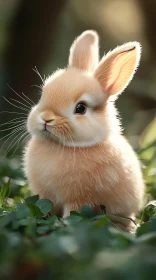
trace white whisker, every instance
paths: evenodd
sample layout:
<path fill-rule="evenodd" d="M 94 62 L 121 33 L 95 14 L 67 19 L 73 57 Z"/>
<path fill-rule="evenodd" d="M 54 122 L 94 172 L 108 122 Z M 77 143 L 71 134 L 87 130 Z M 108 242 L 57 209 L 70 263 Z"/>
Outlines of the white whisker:
<path fill-rule="evenodd" d="M 31 108 L 26 105 L 23 103 L 13 98 L 9 98 L 12 100 L 22 105 L 23 106 L 24 106 L 30 110 Z"/>
<path fill-rule="evenodd" d="M 4 139 L 10 135 L 13 134 L 14 130 L 15 131 L 17 130 L 15 129 L 6 135 L 0 138 L 0 142 L 3 138 Z"/>
<path fill-rule="evenodd" d="M 26 140 L 30 138 L 30 137 L 29 133 L 28 135 L 24 137 L 25 138 L 21 141 L 21 145 L 24 141 L 28 141 Z M 27 131 L 27 133 L 28 133 L 28 132 Z"/>
<path fill-rule="evenodd" d="M 31 87 L 36 87 L 40 89 L 41 91 L 43 89 L 42 86 L 36 85 L 31 85 Z"/>
<path fill-rule="evenodd" d="M 63 136 L 63 147 L 61 156 L 63 156 L 64 151 L 65 147 L 65 139 L 64 132 L 62 130 Z"/>
<path fill-rule="evenodd" d="M 15 112 L 5 111 L 1 111 L 0 114 L 2 113 L 15 114 L 21 115 L 28 116 L 26 113 L 20 112 Z"/>
<path fill-rule="evenodd" d="M 34 67 L 36 68 L 32 69 L 32 70 L 37 73 L 40 78 L 43 84 L 44 82 L 44 81 L 36 66 Z"/>
<path fill-rule="evenodd" d="M 31 102 L 33 103 L 31 104 L 27 101 L 27 103 L 31 105 L 32 106 L 32 105 L 36 105 L 31 99 L 22 92 L 22 95 L 26 98 Z M 25 99 L 25 101 L 26 101 L 26 100 Z"/>
<path fill-rule="evenodd" d="M 8 128 L 1 130 L 0 128 L 0 132 L 3 131 L 5 131 L 11 129 L 16 128 L 16 125 L 18 127 L 22 125 L 26 125 L 26 122 L 22 120 L 21 120 L 14 122 L 10 123 Z"/>
<path fill-rule="evenodd" d="M 5 131 L 7 131 L 11 129 L 20 127 L 22 124 L 18 123 L 20 124 L 18 124 L 14 126 L 12 126 L 8 128 L 0 130 L 0 132 Z M 21 120 L 21 122 L 22 122 L 22 121 Z"/>
<path fill-rule="evenodd" d="M 24 128 L 26 126 L 23 126 L 19 127 L 15 129 L 12 131 L 10 131 L 12 132 L 6 135 L 0 139 L 1 140 L 7 137 L 8 137 L 1 147 L 0 151 L 1 149 L 2 151 L 2 149 L 11 137 L 16 133 Z"/>
<path fill-rule="evenodd" d="M 29 111 L 25 108 L 20 107 L 16 105 L 11 102 L 6 98 L 3 96 L 4 100 L 6 101 L 11 105 L 15 107 L 24 111 L 28 112 Z"/>
<path fill-rule="evenodd" d="M 29 104 L 31 106 L 32 106 L 33 102 L 32 100 L 31 100 L 27 97 L 32 103 L 32 104 L 30 103 L 18 93 L 11 87 L 7 84 L 8 87 L 18 96 L 23 100 Z M 23 92 L 22 94 L 26 97 Z"/>
<path fill-rule="evenodd" d="M 7 151 L 8 154 L 12 148 L 16 145 L 16 147 L 13 153 L 11 156 L 13 156 L 17 150 L 20 144 L 20 142 L 23 137 L 24 136 L 27 134 L 27 131 L 24 134 L 22 130 L 22 134 L 19 139 L 17 139 L 17 141 L 10 147 L 10 149 Z M 21 133 L 18 135 L 18 138 Z M 22 142 L 21 143 L 22 143 Z M 17 145 L 16 145 L 17 144 Z"/>
<path fill-rule="evenodd" d="M 10 143 L 8 147 L 7 146 L 6 154 L 9 153 L 12 148 L 16 143 L 19 139 L 19 136 L 22 135 L 23 135 L 23 131 L 20 131 L 13 139 Z M 17 140 L 17 141 L 14 140 L 18 139 Z M 15 142 L 14 143 L 14 141 L 15 141 Z M 12 146 L 12 144 L 13 144 L 13 145 Z"/>
<path fill-rule="evenodd" d="M 13 119 L 7 122 L 0 125 L 0 127 L 4 126 L 5 125 L 11 124 L 15 124 L 19 122 L 21 118 L 23 121 L 23 123 L 25 119 L 28 119 L 26 117 L 22 118 L 24 117 L 19 117 L 14 119 Z"/>
<path fill-rule="evenodd" d="M 74 154 L 73 159 L 74 157 L 74 162 L 73 167 L 75 164 L 75 157 L 76 153 L 75 152 L 75 147 L 74 142 L 70 133 L 69 134 L 69 131 L 67 136 L 69 136 L 72 142 L 72 143 L 74 150 Z"/>

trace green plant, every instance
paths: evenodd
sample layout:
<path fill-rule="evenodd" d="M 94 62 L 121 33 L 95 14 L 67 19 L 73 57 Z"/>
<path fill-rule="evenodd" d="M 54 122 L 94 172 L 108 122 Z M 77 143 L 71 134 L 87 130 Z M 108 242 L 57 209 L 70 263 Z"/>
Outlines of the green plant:
<path fill-rule="evenodd" d="M 7 158 L 3 163 L 0 170 L 1 177 L 0 202 L 0 279 L 69 279 L 84 280 L 88 279 L 92 280 L 99 279 L 149 279 L 154 277 L 156 272 L 156 202 L 153 200 L 156 199 L 155 166 L 156 142 L 149 143 L 143 144 L 138 153 L 145 165 L 144 174 L 147 184 L 147 195 L 146 199 L 147 203 L 137 220 L 138 226 L 135 235 L 124 232 L 118 228 L 110 221 L 110 217 L 102 206 L 103 214 L 99 216 L 95 216 L 91 208 L 85 205 L 82 209 L 80 213 L 73 211 L 69 217 L 65 219 L 50 214 L 53 207 L 52 202 L 46 199 L 41 199 L 37 196 L 29 196 L 28 187 L 19 170 L 19 165 L 14 166 Z"/>

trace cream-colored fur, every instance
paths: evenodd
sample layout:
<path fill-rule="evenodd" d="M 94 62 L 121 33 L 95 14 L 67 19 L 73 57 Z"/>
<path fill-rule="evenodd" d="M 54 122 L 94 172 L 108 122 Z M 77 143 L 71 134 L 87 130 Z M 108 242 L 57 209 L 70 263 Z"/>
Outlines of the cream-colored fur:
<path fill-rule="evenodd" d="M 118 48 L 111 52 L 98 63 L 98 37 L 96 33 L 92 31 L 85 31 L 73 44 L 70 51 L 69 65 L 67 69 L 58 71 L 48 78 L 45 82 L 42 95 L 40 101 L 31 111 L 29 115 L 27 124 L 28 130 L 32 136 L 25 150 L 24 159 L 24 167 L 25 173 L 29 181 L 32 192 L 39 194 L 41 198 L 47 198 L 52 200 L 58 212 L 61 211 L 64 217 L 68 216 L 71 210 L 75 210 L 79 211 L 83 205 L 89 205 L 93 207 L 97 213 L 100 213 L 100 205 L 105 205 L 107 213 L 119 214 L 128 217 L 134 218 L 143 203 L 144 185 L 140 165 L 136 155 L 127 141 L 121 134 L 120 127 L 113 101 L 111 96 L 121 93 L 131 80 L 138 65 L 140 57 L 140 48 L 138 43 L 134 42 L 126 44 Z M 87 107 L 85 115 L 75 114 L 75 107 L 78 102 L 84 102 Z M 131 223 L 125 221 L 125 226 L 130 227 Z M 45 122 L 47 122 L 46 127 L 45 131 Z"/>

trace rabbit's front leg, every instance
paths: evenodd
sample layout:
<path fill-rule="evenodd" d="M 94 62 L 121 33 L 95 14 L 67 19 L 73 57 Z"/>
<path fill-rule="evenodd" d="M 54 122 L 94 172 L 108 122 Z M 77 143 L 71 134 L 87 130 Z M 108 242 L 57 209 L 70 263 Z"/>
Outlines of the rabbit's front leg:
<path fill-rule="evenodd" d="M 63 216 L 61 217 L 65 218 L 69 216 L 70 216 L 70 212 L 73 211 L 80 212 L 80 210 L 82 206 L 75 205 L 71 204 L 65 204 L 63 208 Z"/>
<path fill-rule="evenodd" d="M 71 205 L 65 205 L 63 209 L 63 218 L 65 218 L 69 216 L 70 216 L 70 212 L 74 209 L 73 208 Z"/>

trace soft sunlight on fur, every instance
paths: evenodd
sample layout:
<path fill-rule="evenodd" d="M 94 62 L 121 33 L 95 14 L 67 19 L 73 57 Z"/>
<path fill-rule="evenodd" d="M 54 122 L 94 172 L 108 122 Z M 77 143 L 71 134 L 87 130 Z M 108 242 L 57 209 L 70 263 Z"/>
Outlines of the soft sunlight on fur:
<path fill-rule="evenodd" d="M 80 36 L 76 39 L 71 47 L 70 51 L 69 60 L 69 66 L 78 68 L 82 70 L 93 71 L 95 68 L 99 60 L 99 55 L 98 36 L 96 32 L 90 31 L 87 31 L 83 32 L 81 36 Z M 82 58 L 83 56 L 83 60 Z"/>
<path fill-rule="evenodd" d="M 111 52 L 98 63 L 98 35 L 93 31 L 86 31 L 74 41 L 70 51 L 69 66 L 67 69 L 57 71 L 45 81 L 41 98 L 38 104 L 32 108 L 27 121 L 27 128 L 32 137 L 25 150 L 24 161 L 24 167 L 25 173 L 29 181 L 32 192 L 39 194 L 41 198 L 47 198 L 52 200 L 55 205 L 54 209 L 58 213 L 62 213 L 63 217 L 69 216 L 71 210 L 75 210 L 79 211 L 83 205 L 88 205 L 92 206 L 97 214 L 101 213 L 100 210 L 100 205 L 105 205 L 108 213 L 119 214 L 126 217 L 134 218 L 142 205 L 144 190 L 144 185 L 140 165 L 138 160 L 130 145 L 122 135 L 114 104 L 111 99 L 111 95 L 116 96 L 123 91 L 133 77 L 140 60 L 140 44 L 135 42 L 129 43 L 117 48 Z M 125 229 L 132 227 L 132 221 L 123 221 Z"/>

